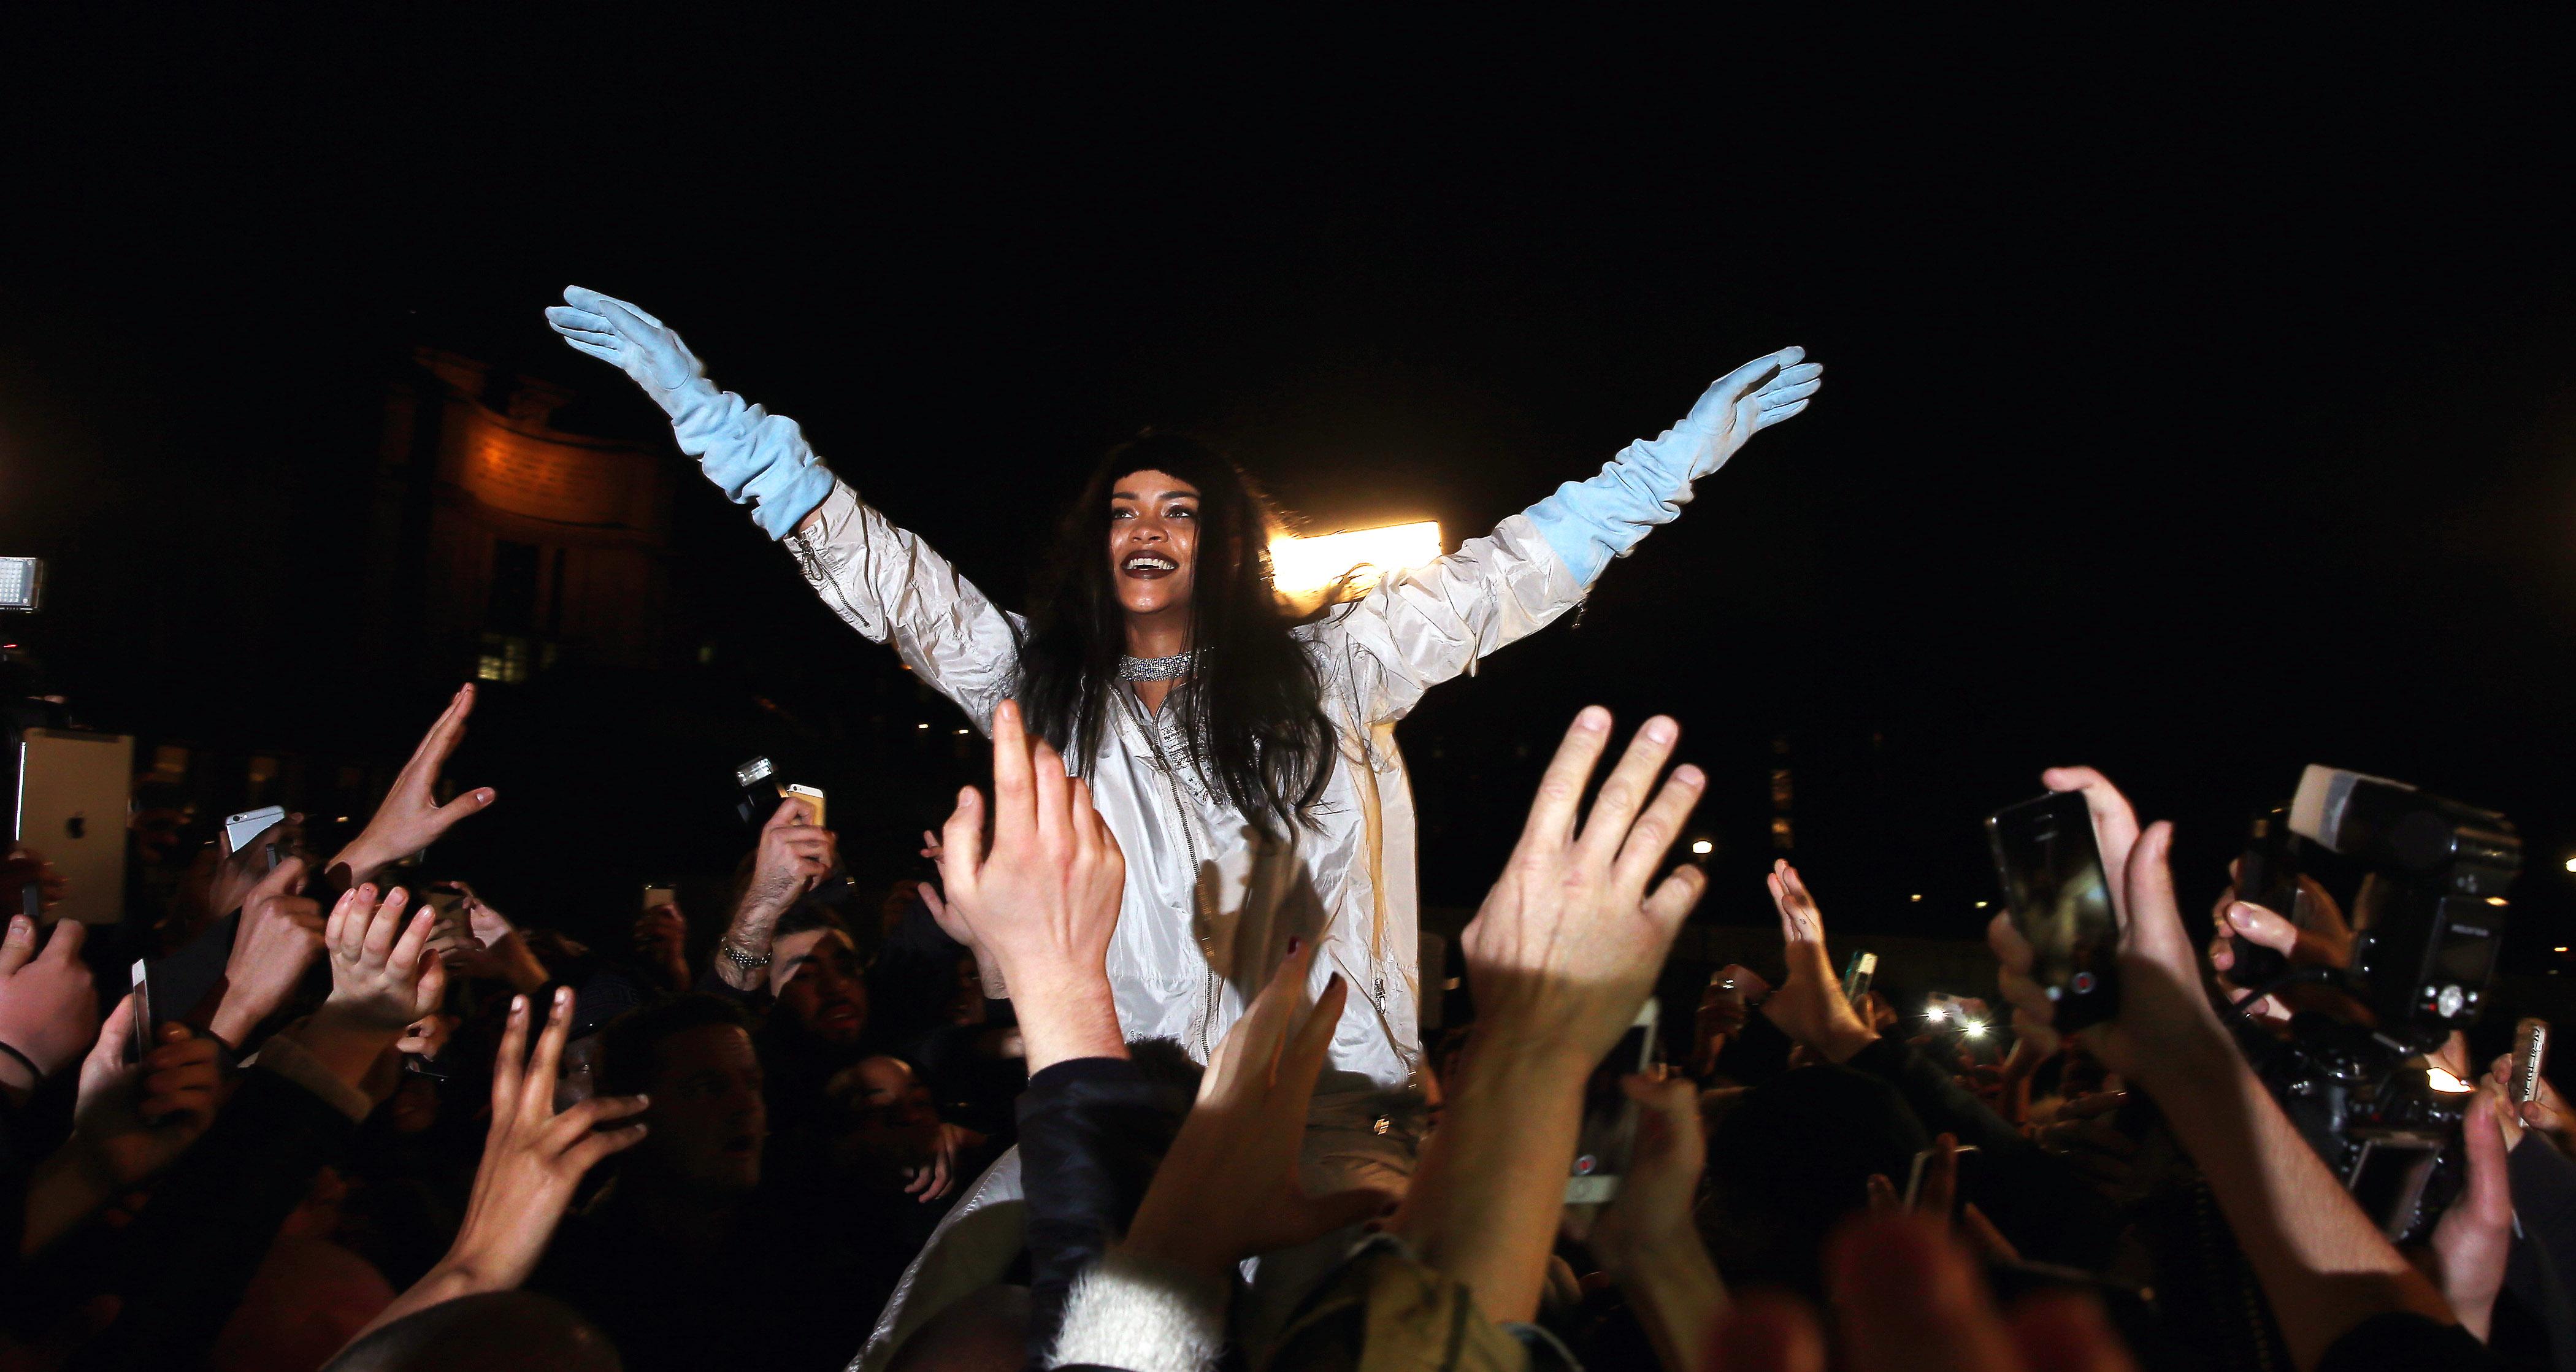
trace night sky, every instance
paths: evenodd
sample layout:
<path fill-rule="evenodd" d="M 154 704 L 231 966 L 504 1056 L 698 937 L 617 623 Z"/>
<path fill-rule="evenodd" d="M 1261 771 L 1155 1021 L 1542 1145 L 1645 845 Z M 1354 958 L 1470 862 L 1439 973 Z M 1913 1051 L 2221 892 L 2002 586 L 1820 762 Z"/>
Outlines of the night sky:
<path fill-rule="evenodd" d="M 572 281 L 638 301 L 680 329 L 719 383 L 798 419 L 837 472 L 1016 606 L 1036 541 L 1100 448 L 1148 423 L 1213 435 L 1319 528 L 1437 516 L 1454 542 L 1678 419 L 1711 377 L 1790 342 L 1828 367 L 1812 410 L 1760 438 L 1604 582 L 1585 613 L 1437 693 L 1403 729 L 1426 825 L 1425 901 L 1471 904 L 1505 850 L 1539 760 L 1579 703 L 1676 713 L 1717 781 L 1704 818 L 1723 845 L 1712 919 L 1756 919 L 1769 767 L 1782 740 L 1798 783 L 1799 858 L 1840 926 L 1959 935 L 1992 885 L 1976 822 L 2058 762 L 2093 762 L 2183 829 L 2186 889 L 2213 891 L 2244 814 L 2319 761 L 2396 777 L 2510 813 L 2533 842 L 2514 945 L 2527 968 L 2576 914 L 2576 803 L 2564 781 L 2576 740 L 2576 266 L 2568 35 L 2441 26 L 2253 29 L 2210 17 L 2038 31 L 2005 17 L 1759 16 L 1717 33 L 1315 20 L 1268 29 L 893 20 L 797 29 L 628 5 L 513 11 L 413 6 L 359 28 L 287 12 L 13 19 L 0 313 L 0 549 L 52 558 L 53 602 L 24 632 L 89 719 L 114 727 L 275 747 L 399 747 L 441 684 L 368 679 L 346 656 L 384 388 L 412 346 L 433 343 L 586 390 L 567 423 L 651 436 L 660 417 L 614 373 L 560 347 L 539 314 Z M 677 502 L 676 609 L 720 648 L 715 686 L 823 715 L 891 668 L 816 606 L 785 560 L 692 475 Z M 660 734 L 578 741 L 562 685 L 494 706 L 459 772 L 512 777 L 480 843 L 549 852 L 601 775 L 502 754 L 503 739 L 653 776 Z M 585 860 L 627 875 L 619 834 L 583 831 Z"/>

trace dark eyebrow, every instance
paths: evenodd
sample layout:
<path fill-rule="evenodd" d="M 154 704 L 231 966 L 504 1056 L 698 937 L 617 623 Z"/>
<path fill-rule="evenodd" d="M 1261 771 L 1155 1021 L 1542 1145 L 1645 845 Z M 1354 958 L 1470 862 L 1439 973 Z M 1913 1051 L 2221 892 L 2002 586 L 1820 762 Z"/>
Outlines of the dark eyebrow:
<path fill-rule="evenodd" d="M 1159 499 L 1180 499 L 1197 500 L 1201 499 L 1200 493 L 1193 491 L 1166 491 L 1156 493 Z M 1143 500 L 1147 498 L 1131 491 L 1118 490 L 1111 493 L 1111 499 Z"/>

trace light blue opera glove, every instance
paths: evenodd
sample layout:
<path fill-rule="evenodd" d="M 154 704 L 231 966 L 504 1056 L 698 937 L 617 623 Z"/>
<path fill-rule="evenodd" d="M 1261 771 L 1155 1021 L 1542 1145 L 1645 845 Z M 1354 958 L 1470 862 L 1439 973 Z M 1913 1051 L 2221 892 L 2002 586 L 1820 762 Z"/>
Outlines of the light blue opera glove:
<path fill-rule="evenodd" d="M 702 469 L 736 504 L 752 504 L 755 523 L 773 539 L 784 537 L 830 494 L 833 482 L 792 419 L 771 414 L 708 382 L 702 365 L 671 328 L 636 306 L 575 285 L 565 290 L 566 305 L 547 309 L 547 322 L 577 350 L 620 367 L 670 416 L 680 450 L 701 460 Z"/>
<path fill-rule="evenodd" d="M 1625 556 L 1652 526 L 1672 521 L 1691 496 L 1692 483 L 1717 469 L 1756 432 L 1801 412 L 1820 386 L 1821 364 L 1803 363 L 1804 349 L 1794 346 L 1749 362 L 1710 386 L 1683 421 L 1657 439 L 1633 442 L 1588 482 L 1568 482 L 1526 513 L 1577 580 L 1588 588 L 1613 557 Z"/>

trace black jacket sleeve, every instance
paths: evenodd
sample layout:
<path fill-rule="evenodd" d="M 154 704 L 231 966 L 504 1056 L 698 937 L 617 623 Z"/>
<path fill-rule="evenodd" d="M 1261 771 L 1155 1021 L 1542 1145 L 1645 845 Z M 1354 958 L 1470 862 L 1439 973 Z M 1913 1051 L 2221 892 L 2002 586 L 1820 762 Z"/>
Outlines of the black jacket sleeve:
<path fill-rule="evenodd" d="M 156 1186 L 138 1218 L 121 1236 L 111 1289 L 122 1298 L 121 1313 L 72 1363 L 83 1371 L 141 1372 L 200 1366 L 238 1304 L 285 1218 L 304 1197 L 315 1174 L 352 1138 L 357 1124 L 338 1106 L 275 1071 L 252 1069 L 210 1127 Z"/>
<path fill-rule="evenodd" d="M 1177 1082 L 1152 1080 L 1129 1059 L 1085 1058 L 1056 1063 L 1035 1074 L 1018 1103 L 1019 1139 L 1031 1274 L 1031 1357 L 1040 1367 L 1053 1346 L 1071 1284 L 1125 1229 L 1192 1102 L 1189 1092 Z"/>
<path fill-rule="evenodd" d="M 2529 1130 L 2508 1156 L 2510 1190 L 2519 1231 L 2509 1250 L 2506 1289 L 2546 1328 L 2554 1367 L 2576 1366 L 2576 1308 L 2572 1308 L 2568 1281 L 2576 1278 L 2576 1165 L 2536 1130 Z"/>
<path fill-rule="evenodd" d="M 1963 1181 L 1963 1192 L 2027 1258 L 2093 1270 L 2105 1262 L 2122 1226 L 2116 1209 L 2059 1159 L 2048 1155 L 1956 1082 L 1948 1071 L 1912 1045 L 1887 1034 L 1856 1054 L 1844 1065 L 1885 1080 L 1897 1090 L 1929 1133 L 1952 1133 L 1962 1146 L 1976 1145 L 1980 1158 Z"/>

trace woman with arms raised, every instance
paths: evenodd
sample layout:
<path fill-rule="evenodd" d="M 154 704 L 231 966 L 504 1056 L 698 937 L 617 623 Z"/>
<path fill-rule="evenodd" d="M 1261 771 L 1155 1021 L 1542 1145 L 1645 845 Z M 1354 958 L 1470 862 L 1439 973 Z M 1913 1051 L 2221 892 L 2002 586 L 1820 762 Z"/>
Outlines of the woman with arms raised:
<path fill-rule="evenodd" d="M 1267 544 L 1280 524 L 1257 488 L 1227 458 L 1186 437 L 1149 434 L 1110 451 L 1067 517 L 1031 616 L 1011 616 L 822 465 L 794 422 L 716 388 L 674 332 L 635 306 L 577 287 L 547 317 L 574 348 L 619 366 L 670 416 L 680 448 L 793 555 L 815 591 L 856 630 L 886 644 L 989 734 L 997 707 L 1011 699 L 1089 788 L 1125 856 L 1125 897 L 1106 966 L 1125 1036 L 1175 1038 L 1202 1062 L 1270 978 L 1291 935 L 1316 943 L 1315 987 L 1338 971 L 1352 987 L 1310 1115 L 1307 1161 L 1343 1184 L 1399 1190 L 1411 1167 L 1419 1116 L 1413 809 L 1392 729 L 1425 692 L 1576 606 L 1612 556 L 1623 555 L 1756 431 L 1805 409 L 1822 370 L 1795 347 L 1754 360 L 1712 385 L 1682 423 L 1432 564 L 1388 576 L 1362 597 L 1301 620 L 1272 595 Z M 767 931 L 736 921 L 719 962 L 756 973 Z"/>

